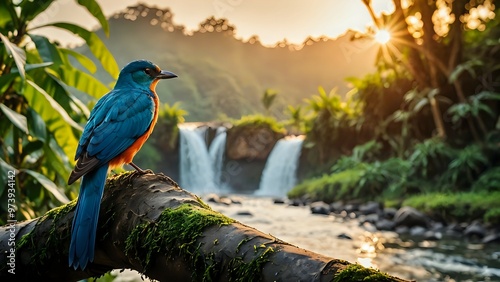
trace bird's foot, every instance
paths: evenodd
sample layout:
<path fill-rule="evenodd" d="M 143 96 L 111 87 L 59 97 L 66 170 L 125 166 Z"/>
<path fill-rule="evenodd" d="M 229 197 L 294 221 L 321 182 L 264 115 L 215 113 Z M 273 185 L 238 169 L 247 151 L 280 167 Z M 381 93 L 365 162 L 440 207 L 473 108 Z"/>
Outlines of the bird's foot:
<path fill-rule="evenodd" d="M 128 164 L 133 167 L 139 174 L 143 174 L 152 173 L 152 170 L 149 169 L 145 170 L 142 169 L 136 165 L 132 162 Z"/>

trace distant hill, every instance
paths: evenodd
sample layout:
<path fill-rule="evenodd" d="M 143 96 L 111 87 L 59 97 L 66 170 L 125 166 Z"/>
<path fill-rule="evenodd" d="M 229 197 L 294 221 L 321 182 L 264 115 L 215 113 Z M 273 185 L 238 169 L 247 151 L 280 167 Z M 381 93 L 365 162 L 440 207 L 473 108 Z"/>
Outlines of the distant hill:
<path fill-rule="evenodd" d="M 346 77 L 363 75 L 374 70 L 373 65 L 377 49 L 367 41 L 350 41 L 353 33 L 349 32 L 335 40 L 324 38 L 308 38 L 300 48 L 283 42 L 272 48 L 262 46 L 256 36 L 245 42 L 234 38 L 234 28 L 226 20 L 210 18 L 200 24 L 200 28 L 191 35 L 185 34 L 184 27 L 174 25 L 172 21 L 173 14 L 169 11 L 140 5 L 132 7 L 110 18 L 110 37 L 106 38 L 101 31 L 96 31 L 113 54 L 121 67 L 131 60 L 142 58 L 153 61 L 165 69 L 175 72 L 179 77 L 178 79 L 158 84 L 157 91 L 162 102 L 170 103 L 181 101 L 182 107 L 189 112 L 188 121 L 204 121 L 216 119 L 219 114 L 223 113 L 229 117 L 238 118 L 242 115 L 265 111 L 259 99 L 267 88 L 275 89 L 279 94 L 271 109 L 275 116 L 282 117 L 284 108 L 289 104 L 296 105 L 317 92 L 318 86 L 322 86 L 328 91 L 336 87 L 341 94 L 347 92 Z M 110 80 L 102 70 L 97 74 L 101 79 Z M 88 51 L 82 50 L 88 55 Z"/>

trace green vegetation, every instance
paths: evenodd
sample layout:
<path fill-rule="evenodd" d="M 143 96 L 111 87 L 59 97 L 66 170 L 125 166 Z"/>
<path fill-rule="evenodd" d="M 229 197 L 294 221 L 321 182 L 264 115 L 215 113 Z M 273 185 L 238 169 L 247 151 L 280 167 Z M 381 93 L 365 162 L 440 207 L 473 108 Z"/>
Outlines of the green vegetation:
<path fill-rule="evenodd" d="M 484 219 L 485 223 L 500 224 L 500 208 L 498 204 L 500 200 L 500 191 L 495 192 L 471 192 L 449 193 L 430 193 L 421 195 L 413 196 L 405 200 L 402 204 L 414 207 L 429 214 L 448 220 L 454 219 L 464 221 L 470 221 L 474 219 Z"/>
<path fill-rule="evenodd" d="M 112 55 L 97 35 L 77 25 L 66 23 L 49 23 L 39 26 L 28 26 L 55 1 L 14 1 L 8 0 L 0 6 L 1 19 L 0 24 L 0 194 L 2 201 L 0 208 L 0 224 L 7 219 L 7 207 L 8 188 L 16 188 L 17 220 L 33 218 L 62 203 L 68 202 L 75 194 L 66 183 L 73 164 L 73 158 L 82 128 L 80 124 L 86 123 L 90 110 L 83 101 L 99 98 L 108 91 L 109 87 L 93 77 L 98 67 L 91 59 L 71 49 L 65 48 L 43 36 L 33 34 L 32 31 L 47 27 L 54 27 L 66 30 L 85 40 L 92 54 L 109 76 L 116 79 L 119 69 Z M 93 1 L 78 1 L 101 25 L 105 34 L 109 33 L 108 23 L 97 3 Z M 15 182 L 9 182 L 9 171 L 16 172 Z M 73 67 L 73 63 L 79 64 L 80 69 Z"/>
<path fill-rule="evenodd" d="M 270 128 L 273 131 L 277 133 L 285 133 L 285 129 L 283 125 L 274 118 L 273 117 L 257 114 L 253 115 L 250 115 L 241 117 L 241 119 L 234 121 L 233 124 L 236 127 L 241 127 L 243 128 L 248 126 L 253 127 L 258 127 L 262 126 Z"/>
<path fill-rule="evenodd" d="M 333 282 L 350 281 L 367 281 L 365 282 L 374 281 L 378 281 L 382 282 L 387 281 L 395 281 L 386 274 L 373 269 L 366 268 L 358 264 L 351 264 L 334 276 Z"/>
<path fill-rule="evenodd" d="M 154 260 L 153 256 L 159 251 L 168 250 L 168 256 L 175 257 L 180 256 L 193 268 L 193 280 L 199 280 L 197 275 L 204 273 L 209 266 L 207 261 L 201 255 L 197 250 L 200 247 L 196 240 L 201 236 L 204 229 L 210 226 L 217 225 L 228 225 L 235 221 L 216 212 L 210 210 L 206 207 L 201 208 L 187 204 L 185 204 L 173 209 L 166 209 L 161 215 L 156 222 L 144 223 L 137 226 L 128 237 L 126 241 L 126 250 L 127 254 L 135 256 L 141 263 L 144 271 L 149 268 Z"/>

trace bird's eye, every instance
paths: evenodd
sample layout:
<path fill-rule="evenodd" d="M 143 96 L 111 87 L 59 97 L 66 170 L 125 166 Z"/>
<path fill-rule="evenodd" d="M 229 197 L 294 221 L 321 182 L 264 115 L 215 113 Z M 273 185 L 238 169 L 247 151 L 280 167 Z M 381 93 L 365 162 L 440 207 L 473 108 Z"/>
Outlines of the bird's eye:
<path fill-rule="evenodd" d="M 150 73 L 152 73 L 150 68 L 146 68 L 144 71 L 145 74 L 150 75 L 152 74 Z"/>

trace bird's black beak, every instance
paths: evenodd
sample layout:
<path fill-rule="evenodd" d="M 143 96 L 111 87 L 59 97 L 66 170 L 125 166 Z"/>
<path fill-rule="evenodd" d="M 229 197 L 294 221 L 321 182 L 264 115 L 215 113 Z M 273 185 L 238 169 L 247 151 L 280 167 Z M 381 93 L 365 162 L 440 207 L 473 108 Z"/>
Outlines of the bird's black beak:
<path fill-rule="evenodd" d="M 168 79 L 177 77 L 177 75 L 171 72 L 162 70 L 156 77 L 156 78 L 161 79 Z"/>

